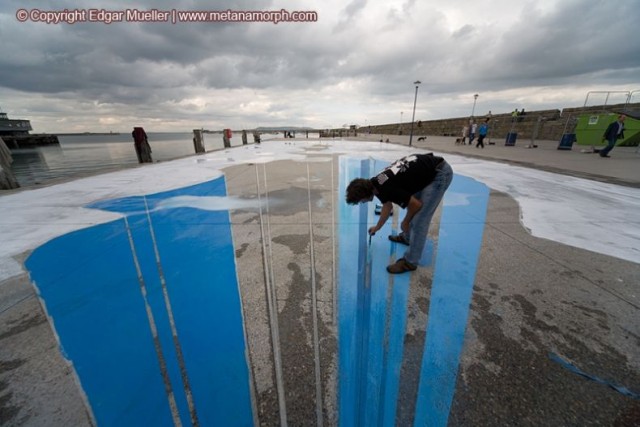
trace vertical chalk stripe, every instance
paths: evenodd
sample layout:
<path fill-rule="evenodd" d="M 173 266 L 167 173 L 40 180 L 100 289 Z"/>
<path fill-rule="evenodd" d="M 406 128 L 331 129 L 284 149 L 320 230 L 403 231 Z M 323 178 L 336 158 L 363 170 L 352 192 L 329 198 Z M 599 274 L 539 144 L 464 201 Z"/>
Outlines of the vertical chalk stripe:
<path fill-rule="evenodd" d="M 173 311 L 167 289 L 166 279 L 163 269 L 152 221 L 146 197 L 143 197 L 145 206 L 146 218 L 148 222 L 150 235 L 152 242 L 156 262 L 166 310 L 170 327 L 182 381 L 189 411 L 191 424 L 195 427 L 199 426 L 199 422 L 196 409 L 193 400 L 192 391 L 190 386 L 183 354 L 176 327 Z"/>
<path fill-rule="evenodd" d="M 257 390 L 256 379 L 253 365 L 251 359 L 251 352 L 246 325 L 244 301 L 240 284 L 240 280 L 238 274 L 238 261 L 235 255 L 233 258 L 234 269 L 236 274 L 235 278 L 237 286 L 236 286 L 239 297 L 240 311 L 242 314 L 242 326 L 243 336 L 245 343 L 245 348 L 244 357 L 248 372 L 248 381 L 252 413 L 253 415 L 253 426 L 258 426 L 260 425 L 257 401 Z M 230 212 L 228 211 L 227 219 L 230 225 L 233 226 Z M 231 233 L 232 247 L 236 248 L 233 232 Z M 226 178 L 225 181 L 225 194 L 228 194 L 228 183 Z"/>
<path fill-rule="evenodd" d="M 355 340 L 358 284 L 358 266 L 357 262 L 359 247 L 358 235 L 359 211 L 347 205 L 344 199 L 344 192 L 348 184 L 352 179 L 360 176 L 361 160 L 344 157 L 339 158 L 339 185 L 337 193 L 339 218 L 338 225 L 338 257 L 339 261 L 338 282 L 338 363 L 339 367 L 338 378 L 339 425 L 344 426 L 356 426 L 356 413 L 358 409 L 355 404 L 358 381 L 356 375 L 356 338 Z"/>
<path fill-rule="evenodd" d="M 278 397 L 279 413 L 281 426 L 286 427 L 287 425 L 286 405 L 281 360 L 277 304 L 274 290 L 272 258 L 270 249 L 267 249 L 267 237 L 265 234 L 264 215 L 263 217 L 260 183 L 258 171 L 258 164 L 255 164 L 257 193 L 260 207 L 259 212 L 261 237 L 263 258 L 265 284 L 272 345 L 276 386 Z M 266 178 L 266 168 L 264 173 Z"/>
<path fill-rule="evenodd" d="M 341 198 L 342 194 L 340 190 L 336 191 L 334 179 L 334 155 L 331 158 L 331 190 L 336 192 L 336 196 L 332 198 L 332 211 L 331 215 L 332 219 L 331 224 L 332 248 L 332 308 L 333 324 L 337 325 L 337 282 L 336 259 L 336 226 L 335 222 L 336 210 L 335 208 L 339 198 Z"/>
<path fill-rule="evenodd" d="M 147 290 L 140 266 L 129 223 L 125 216 L 124 221 L 131 250 L 132 256 L 138 277 L 142 297 L 144 301 L 145 308 L 158 359 L 159 364 L 165 387 L 173 420 L 175 426 L 182 426 L 170 379 L 167 370 L 167 366 L 158 335 L 155 319 L 147 298 Z"/>
<path fill-rule="evenodd" d="M 241 306 L 234 260 L 235 256 L 228 212 L 185 208 L 166 210 L 150 210 L 159 252 L 162 256 L 162 266 L 166 279 L 167 292 L 169 296 L 191 389 L 199 423 L 203 425 L 219 424 L 224 425 L 252 425 L 251 400 L 249 386 L 249 373 L 246 362 L 246 344 L 243 331 Z M 204 195 L 227 195 L 224 177 L 207 183 L 178 190 L 181 194 Z M 150 207 L 172 193 L 148 196 Z M 151 268 L 155 268 L 155 258 L 152 257 Z M 162 300 L 162 310 L 167 311 Z"/>
<path fill-rule="evenodd" d="M 474 180 L 455 175 L 449 190 L 445 195 L 439 236 L 426 337 L 414 422 L 414 426 L 446 426 L 454 393 L 460 354 L 462 350 L 471 297 L 481 245 L 489 193 L 488 187 Z M 455 192 L 468 194 L 469 205 L 459 205 L 447 204 Z"/>
<path fill-rule="evenodd" d="M 185 388 L 180 386 L 182 382 L 182 370 L 179 363 L 179 356 L 175 344 L 171 324 L 170 313 L 167 311 L 161 277 L 162 273 L 157 267 L 157 261 L 155 257 L 153 236 L 149 219 L 149 215 L 141 215 L 137 213 L 128 216 L 126 221 L 131 233 L 131 244 L 136 253 L 141 274 L 145 281 L 148 304 L 154 315 L 158 337 L 165 358 L 168 375 L 173 386 L 173 392 L 183 426 L 191 424 L 191 414 Z M 144 199 L 135 199 L 147 203 Z"/>
<path fill-rule="evenodd" d="M 369 339 L 368 352 L 361 355 L 366 362 L 366 370 L 363 374 L 366 381 L 362 394 L 367 397 L 360 410 L 363 414 L 363 426 L 378 425 L 378 420 L 381 414 L 381 404 L 384 375 L 384 346 L 386 327 L 387 301 L 387 292 L 389 285 L 390 277 L 386 269 L 390 257 L 388 236 L 391 232 L 391 219 L 371 238 L 370 257 L 370 301 L 367 309 L 369 313 Z M 372 203 L 367 204 L 367 223 L 366 229 L 376 224 L 379 218 L 375 213 L 376 198 Z M 372 160 L 370 170 L 372 175 L 382 168 L 377 161 Z"/>
<path fill-rule="evenodd" d="M 406 274 L 394 276 L 393 283 L 392 296 L 389 325 L 389 335 L 386 350 L 383 393 L 381 413 L 380 417 L 382 426 L 394 426 L 396 417 L 398 395 L 399 393 L 399 384 L 403 355 L 410 279 L 412 275 Z M 404 249 L 396 247 L 396 251 L 402 252 L 397 257 L 401 257 Z"/>
<path fill-rule="evenodd" d="M 320 427 L 324 426 L 323 417 L 322 391 L 321 376 L 319 339 L 318 324 L 318 310 L 316 282 L 315 258 L 313 232 L 313 223 L 311 199 L 311 189 L 309 163 L 307 162 L 306 166 L 307 176 L 308 204 L 310 251 L 310 270 L 312 302 L 313 343 L 314 351 L 314 362 L 316 399 L 316 416 L 317 420 L 316 425 Z"/>
<path fill-rule="evenodd" d="M 355 377 L 357 381 L 355 405 L 358 409 L 355 414 L 356 425 L 363 425 L 363 408 L 365 404 L 366 395 L 365 394 L 366 387 L 368 344 L 369 346 L 370 296 L 370 289 L 369 285 L 370 275 L 370 257 L 368 249 L 367 216 L 367 204 L 360 204 L 354 209 L 358 214 L 358 221 L 356 225 L 356 232 L 350 237 L 358 241 L 357 263 L 358 269 L 356 304 L 356 327 L 355 331 L 356 347 L 356 356 Z M 360 177 L 369 177 L 369 160 L 362 160 L 360 164 Z"/>
<path fill-rule="evenodd" d="M 378 426 L 395 426 L 401 371 L 403 356 L 405 334 L 409 291 L 411 275 L 406 273 L 400 275 L 390 276 L 392 281 L 391 298 L 388 323 L 388 335 L 385 345 L 385 355 L 383 379 L 381 410 L 378 422 Z M 391 261 L 401 258 L 406 250 L 405 246 L 398 244 L 392 244 L 389 249 Z M 401 218 L 404 212 L 400 213 L 396 210 L 395 214 L 401 217 L 395 217 L 395 234 L 399 234 Z"/>

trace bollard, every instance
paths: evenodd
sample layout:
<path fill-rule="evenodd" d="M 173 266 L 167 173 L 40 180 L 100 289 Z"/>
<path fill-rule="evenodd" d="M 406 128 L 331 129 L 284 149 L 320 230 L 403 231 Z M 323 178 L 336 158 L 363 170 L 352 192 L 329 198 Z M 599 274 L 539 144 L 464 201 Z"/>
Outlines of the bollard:
<path fill-rule="evenodd" d="M 224 129 L 223 134 L 223 143 L 225 148 L 230 148 L 231 146 L 230 140 L 232 135 L 231 129 Z"/>
<path fill-rule="evenodd" d="M 201 129 L 195 129 L 193 130 L 194 136 L 193 141 L 194 145 L 194 149 L 196 154 L 203 153 L 205 153 L 204 141 L 204 137 L 203 130 Z"/>
<path fill-rule="evenodd" d="M 148 142 L 148 138 L 146 133 L 142 127 L 134 127 L 132 134 L 134 141 L 134 146 L 139 163 L 152 163 L 151 148 Z"/>

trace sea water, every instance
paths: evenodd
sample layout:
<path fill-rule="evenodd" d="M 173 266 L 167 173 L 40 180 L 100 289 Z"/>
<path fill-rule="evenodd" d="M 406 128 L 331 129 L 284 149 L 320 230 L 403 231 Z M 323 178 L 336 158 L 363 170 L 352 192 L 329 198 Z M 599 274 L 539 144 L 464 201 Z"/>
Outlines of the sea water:
<path fill-rule="evenodd" d="M 21 187 L 50 183 L 62 178 L 73 178 L 129 166 L 135 166 L 138 162 L 131 133 L 120 134 L 80 135 L 67 135 L 59 136 L 59 145 L 38 146 L 11 150 L 13 160 L 12 169 L 17 180 Z M 152 157 L 154 162 L 174 159 L 195 154 L 192 132 L 183 133 L 148 133 L 148 138 L 152 151 Z M 205 151 L 211 151 L 223 148 L 222 134 L 204 134 Z M 239 134 L 230 140 L 232 146 L 242 145 L 242 140 Z"/>

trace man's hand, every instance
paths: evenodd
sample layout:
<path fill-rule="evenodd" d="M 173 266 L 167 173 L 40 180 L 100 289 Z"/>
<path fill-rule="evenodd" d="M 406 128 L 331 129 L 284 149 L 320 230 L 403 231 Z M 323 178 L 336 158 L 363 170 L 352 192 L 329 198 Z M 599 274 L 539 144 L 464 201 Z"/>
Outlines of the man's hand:
<path fill-rule="evenodd" d="M 407 221 L 405 217 L 405 221 L 404 219 L 401 224 L 401 228 L 402 232 L 408 236 L 408 235 L 410 231 L 410 221 Z"/>
<path fill-rule="evenodd" d="M 401 228 L 404 233 L 409 233 L 411 221 L 415 215 L 422 207 L 422 202 L 413 196 L 412 195 L 407 206 L 407 211 L 404 219 L 401 224 Z"/>
<path fill-rule="evenodd" d="M 380 211 L 380 216 L 376 225 L 372 227 L 368 230 L 370 236 L 372 236 L 383 227 L 390 215 L 393 208 L 392 202 L 387 202 L 382 205 L 381 213 Z"/>

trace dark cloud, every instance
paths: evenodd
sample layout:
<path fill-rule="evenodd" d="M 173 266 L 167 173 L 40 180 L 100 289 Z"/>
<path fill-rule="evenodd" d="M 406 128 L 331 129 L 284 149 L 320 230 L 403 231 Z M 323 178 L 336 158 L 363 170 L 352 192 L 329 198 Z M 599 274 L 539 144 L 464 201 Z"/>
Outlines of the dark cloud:
<path fill-rule="evenodd" d="M 633 28 L 640 18 L 640 9 L 632 2 L 613 3 L 600 1 L 587 2 L 581 1 L 558 2 L 558 9 L 548 13 L 541 12 L 530 6 L 524 9 L 519 19 L 504 32 L 497 45 L 487 55 L 494 65 L 484 63 L 482 70 L 487 73 L 491 73 L 511 87 L 540 81 L 561 84 L 576 78 L 586 83 L 591 76 L 598 84 L 598 72 L 606 70 L 624 70 L 630 68 L 636 69 L 640 76 L 640 38 L 634 37 L 630 38 L 627 29 Z"/>
<path fill-rule="evenodd" d="M 151 118 L 175 117 L 186 122 L 208 117 L 238 118 L 238 122 L 294 121 L 303 116 L 326 122 L 348 121 L 344 115 L 395 118 L 412 97 L 414 80 L 421 79 L 421 98 L 455 103 L 460 96 L 481 92 L 483 101 L 493 95 L 496 110 L 512 108 L 499 94 L 514 89 L 528 94 L 535 87 L 588 88 L 637 84 L 640 73 L 640 39 L 635 35 L 640 9 L 632 2 L 572 0 L 515 3 L 511 2 L 429 2 L 375 3 L 359 0 L 343 3 L 330 1 L 312 6 L 298 2 L 243 0 L 232 5 L 218 1 L 84 1 L 59 0 L 54 3 L 42 0 L 28 2 L 10 1 L 0 4 L 1 70 L 0 91 L 5 97 L 23 93 L 23 99 L 46 99 L 84 108 L 82 117 L 100 114 L 125 120 L 134 115 Z M 49 24 L 33 22 L 19 23 L 14 15 L 19 8 L 53 10 L 66 8 L 216 10 L 318 10 L 320 21 L 313 23 L 116 23 L 109 25 L 99 23 Z M 439 110 L 432 114 L 445 115 L 458 113 L 454 104 L 447 111 Z M 7 98 L 2 100 L 5 109 L 19 101 Z M 74 108 L 50 108 L 51 115 Z M 530 110 L 544 103 L 532 100 Z M 427 114 L 432 110 L 426 106 L 421 109 Z M 42 109 L 41 104 L 25 108 Z M 576 99 L 572 93 L 566 102 Z"/>

